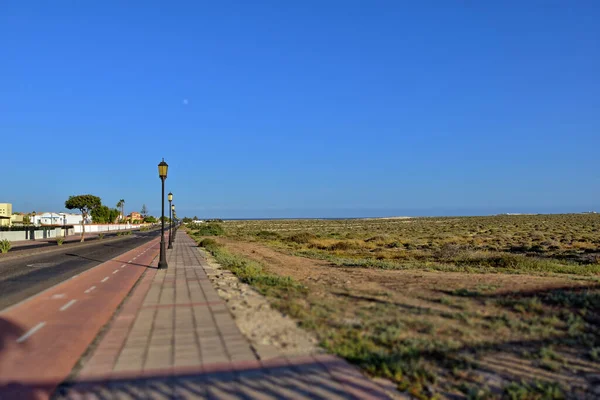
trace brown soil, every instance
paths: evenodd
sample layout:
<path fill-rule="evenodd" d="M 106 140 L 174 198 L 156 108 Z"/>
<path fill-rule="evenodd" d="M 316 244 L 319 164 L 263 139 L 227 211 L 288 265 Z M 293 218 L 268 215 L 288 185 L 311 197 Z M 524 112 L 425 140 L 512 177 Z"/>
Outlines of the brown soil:
<path fill-rule="evenodd" d="M 487 274 L 409 270 L 382 270 L 376 269 L 340 267 L 326 261 L 311 259 L 284 254 L 258 243 L 244 242 L 221 238 L 218 241 L 234 252 L 262 263 L 269 272 L 291 277 L 307 286 L 326 286 L 330 290 L 337 287 L 341 289 L 357 289 L 361 291 L 373 291 L 390 290 L 410 298 L 418 297 L 423 294 L 423 290 L 446 291 L 468 287 L 476 287 L 482 285 L 493 286 L 499 288 L 493 293 L 498 294 L 515 291 L 522 292 L 528 292 L 558 288 L 584 286 L 589 286 L 589 281 L 568 280 L 563 277 L 553 277 L 500 274 Z"/>

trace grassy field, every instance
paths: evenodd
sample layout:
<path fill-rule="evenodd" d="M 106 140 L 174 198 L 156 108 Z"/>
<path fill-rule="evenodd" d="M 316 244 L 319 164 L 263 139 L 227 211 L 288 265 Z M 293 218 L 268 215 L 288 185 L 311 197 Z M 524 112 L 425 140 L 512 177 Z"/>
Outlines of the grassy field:
<path fill-rule="evenodd" d="M 395 381 L 399 389 L 419 398 L 527 399 L 599 397 L 600 382 L 600 214 L 572 215 L 350 220 L 333 221 L 319 220 L 237 221 L 206 225 L 189 231 L 220 263 L 267 296 L 275 307 L 297 319 L 299 324 L 319 337 L 322 346 L 358 365 L 371 375 Z"/>

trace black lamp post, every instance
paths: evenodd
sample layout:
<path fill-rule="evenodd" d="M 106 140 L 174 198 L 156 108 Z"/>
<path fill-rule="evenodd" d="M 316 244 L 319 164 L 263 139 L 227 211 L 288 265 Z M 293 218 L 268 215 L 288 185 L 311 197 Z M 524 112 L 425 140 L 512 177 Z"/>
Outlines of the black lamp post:
<path fill-rule="evenodd" d="M 172 240 L 172 203 L 173 195 L 171 192 L 168 194 L 169 208 L 169 240 L 168 249 L 173 249 Z"/>
<path fill-rule="evenodd" d="M 164 236 L 165 225 L 164 204 L 164 186 L 167 176 L 168 168 L 168 164 L 163 159 L 158 165 L 159 176 L 162 182 L 161 210 L 162 218 L 161 217 L 162 225 L 161 231 L 160 252 L 160 256 L 158 265 L 158 269 L 165 269 L 169 267 L 166 260 L 166 256 Z"/>

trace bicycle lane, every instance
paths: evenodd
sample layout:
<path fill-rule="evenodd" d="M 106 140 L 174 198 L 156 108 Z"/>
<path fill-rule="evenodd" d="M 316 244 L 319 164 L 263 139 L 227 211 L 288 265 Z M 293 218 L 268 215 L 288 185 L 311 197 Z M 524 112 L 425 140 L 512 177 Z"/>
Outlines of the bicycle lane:
<path fill-rule="evenodd" d="M 45 399 L 49 397 L 57 386 L 68 376 L 78 360 L 95 338 L 100 330 L 110 319 L 118 307 L 147 268 L 155 268 L 152 263 L 159 251 L 159 238 L 101 264 L 5 310 L 0 313 L 0 399 L 19 398 Z"/>

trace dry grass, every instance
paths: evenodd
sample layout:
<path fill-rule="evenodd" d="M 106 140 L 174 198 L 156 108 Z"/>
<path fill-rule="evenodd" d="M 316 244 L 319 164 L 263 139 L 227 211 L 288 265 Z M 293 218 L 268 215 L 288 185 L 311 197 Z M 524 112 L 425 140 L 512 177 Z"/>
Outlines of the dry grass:
<path fill-rule="evenodd" d="M 227 236 L 245 240 L 256 240 L 297 255 L 328 260 L 341 266 L 361 266 L 391 269 L 422 268 L 463 271 L 467 272 L 562 273 L 588 275 L 600 273 L 600 214 L 572 214 L 568 215 L 511 216 L 450 218 L 420 218 L 404 220 L 331 220 L 233 221 L 224 224 Z"/>
<path fill-rule="evenodd" d="M 600 377 L 600 295 L 596 262 L 600 217 L 593 215 L 567 215 L 472 218 L 442 218 L 415 220 L 289 221 L 234 221 L 223 224 L 225 237 L 205 243 L 236 273 L 259 288 L 277 308 L 297 319 L 301 326 L 312 331 L 320 338 L 322 346 L 360 366 L 371 375 L 388 378 L 417 398 L 532 399 L 590 396 Z"/>

